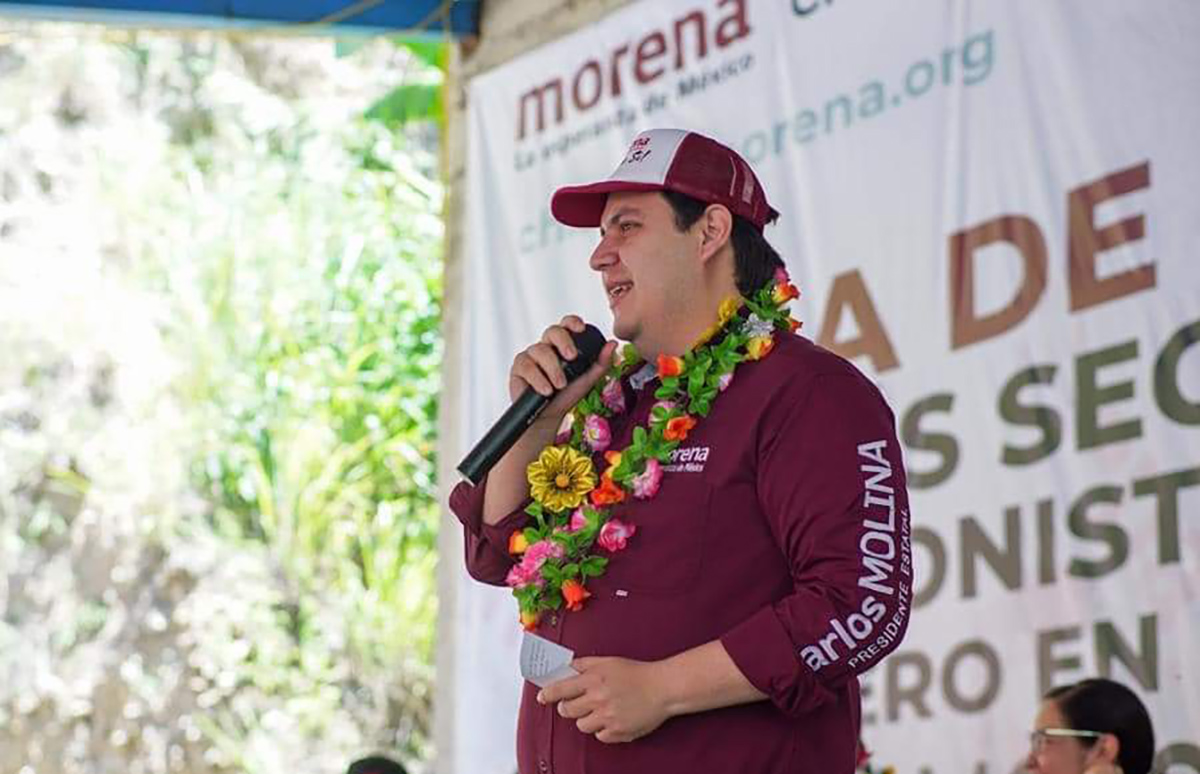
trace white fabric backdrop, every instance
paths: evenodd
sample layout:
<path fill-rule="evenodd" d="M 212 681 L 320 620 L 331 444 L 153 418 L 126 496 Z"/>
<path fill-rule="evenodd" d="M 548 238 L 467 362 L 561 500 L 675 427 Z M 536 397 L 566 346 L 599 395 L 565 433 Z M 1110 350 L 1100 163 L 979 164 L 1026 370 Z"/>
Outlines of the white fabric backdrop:
<path fill-rule="evenodd" d="M 636 131 L 653 126 L 693 127 L 738 148 L 752 161 L 782 219 L 768 231 L 805 295 L 794 307 L 810 335 L 853 355 L 864 332 L 875 349 L 854 361 L 877 380 L 904 422 L 909 469 L 943 479 L 911 490 L 918 593 L 924 592 L 901 651 L 864 678 L 865 739 L 879 763 L 922 772 L 1008 772 L 1018 765 L 1042 687 L 1102 672 L 1131 685 L 1148 701 L 1172 773 L 1200 771 L 1200 346 L 1189 346 L 1200 337 L 1200 153 L 1200 6 L 1189 0 L 936 2 L 659 0 L 634 5 L 469 82 L 465 273 L 464 346 L 447 356 L 462 359 L 463 437 L 445 439 L 445 453 L 456 459 L 506 407 L 506 374 L 513 355 L 564 314 L 575 312 L 605 328 L 610 321 L 598 282 L 585 265 L 597 234 L 558 227 L 549 217 L 548 198 L 556 186 L 608 175 Z M 513 739 L 518 692 L 516 607 L 508 592 L 475 584 L 460 569 L 454 590 L 453 758 L 463 774 L 507 774 L 514 769 Z M 974 252 L 975 284 L 961 291 L 983 318 L 1011 304 L 1025 278 L 1021 256 L 1044 245 L 1044 292 L 1004 330 L 963 347 L 952 347 L 952 235 L 1007 216 L 1023 227 Z M 1046 432 L 1000 404 L 1011 378 L 1036 365 L 1042 381 L 1016 391 L 1015 403 L 1047 427 L 1057 418 L 1061 440 L 1028 464 L 1005 464 L 1002 449 L 1036 447 Z M 1081 260 L 1093 244 L 1095 281 L 1117 296 L 1071 311 L 1071 245 Z M 1109 179 L 1089 189 L 1095 212 L 1070 204 L 1070 192 Z M 546 85 L 541 129 L 529 90 Z"/>

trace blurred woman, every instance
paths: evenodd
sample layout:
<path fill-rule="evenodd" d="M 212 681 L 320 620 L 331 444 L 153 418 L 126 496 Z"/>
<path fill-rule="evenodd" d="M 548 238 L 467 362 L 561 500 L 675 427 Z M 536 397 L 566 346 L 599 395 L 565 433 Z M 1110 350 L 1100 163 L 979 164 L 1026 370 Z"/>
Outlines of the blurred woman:
<path fill-rule="evenodd" d="M 1044 697 L 1035 721 L 1027 767 L 1037 774 L 1149 774 L 1154 756 L 1154 736 L 1150 719 L 1144 705 L 1131 690 L 1111 680 L 1095 678 L 1051 690 Z"/>

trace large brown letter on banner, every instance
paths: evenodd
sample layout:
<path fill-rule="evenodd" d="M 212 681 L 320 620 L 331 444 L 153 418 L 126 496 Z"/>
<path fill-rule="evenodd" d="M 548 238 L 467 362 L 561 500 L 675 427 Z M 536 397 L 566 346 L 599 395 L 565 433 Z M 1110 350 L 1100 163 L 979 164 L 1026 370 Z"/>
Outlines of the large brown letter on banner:
<path fill-rule="evenodd" d="M 819 344 L 850 360 L 865 354 L 878 373 L 897 367 L 899 363 L 894 350 L 860 274 L 856 269 L 836 276 L 830 291 L 818 337 Z M 847 308 L 851 311 L 859 329 L 859 337 L 840 341 L 835 339 L 843 311 Z"/>
<path fill-rule="evenodd" d="M 1156 287 L 1156 266 L 1150 263 L 1102 278 L 1097 276 L 1096 258 L 1098 253 L 1144 238 L 1146 217 L 1140 214 L 1098 229 L 1094 221 L 1096 205 L 1119 196 L 1150 186 L 1150 162 L 1143 162 L 1076 189 L 1068 195 L 1069 229 L 1069 270 L 1070 310 L 1074 312 L 1127 295 Z"/>
<path fill-rule="evenodd" d="M 958 349 L 998 335 L 1013 327 L 1027 316 L 1036 305 L 1046 286 L 1047 256 L 1045 241 L 1036 223 L 1030 218 L 1020 215 L 1005 215 L 953 234 L 950 239 L 951 349 Z M 1001 241 L 1009 243 L 1018 248 L 1023 260 L 1022 282 L 1014 298 L 1003 308 L 981 317 L 976 315 L 974 256 L 977 249 Z"/>

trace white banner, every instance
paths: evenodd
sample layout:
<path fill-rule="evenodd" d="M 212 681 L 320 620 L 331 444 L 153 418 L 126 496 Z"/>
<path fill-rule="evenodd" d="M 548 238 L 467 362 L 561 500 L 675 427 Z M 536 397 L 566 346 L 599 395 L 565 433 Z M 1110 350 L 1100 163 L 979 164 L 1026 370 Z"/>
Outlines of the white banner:
<path fill-rule="evenodd" d="M 554 187 L 608 176 L 636 131 L 655 126 L 694 128 L 739 149 L 755 167 L 782 219 L 767 231 L 805 295 L 793 308 L 808 335 L 847 356 L 879 383 L 896 411 L 910 470 L 918 596 L 908 636 L 893 657 L 864 677 L 864 739 L 880 764 L 928 774 L 1005 773 L 1021 768 L 1038 698 L 1047 687 L 1101 673 L 1131 686 L 1151 708 L 1165 771 L 1200 772 L 1200 262 L 1200 6 L 1190 0 L 937 2 L 659 0 L 634 4 L 587 29 L 543 47 L 470 82 L 464 351 L 465 430 L 455 454 L 478 437 L 506 407 L 506 375 L 513 356 L 567 312 L 607 327 L 609 317 L 598 278 L 586 267 L 597 233 L 557 226 L 547 208 Z M 518 689 L 516 604 L 505 590 L 476 585 L 461 571 L 455 595 L 454 758 L 464 774 L 511 774 Z"/>

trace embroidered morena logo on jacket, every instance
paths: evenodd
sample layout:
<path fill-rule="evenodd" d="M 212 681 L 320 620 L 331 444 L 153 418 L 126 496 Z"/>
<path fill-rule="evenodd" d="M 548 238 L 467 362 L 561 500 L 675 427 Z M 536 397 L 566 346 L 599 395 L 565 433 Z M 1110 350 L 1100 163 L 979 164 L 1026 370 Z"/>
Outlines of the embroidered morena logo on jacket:
<path fill-rule="evenodd" d="M 703 472 L 711 447 L 705 446 L 693 446 L 684 448 L 678 448 L 671 452 L 668 462 L 663 468 L 665 472 Z"/>

